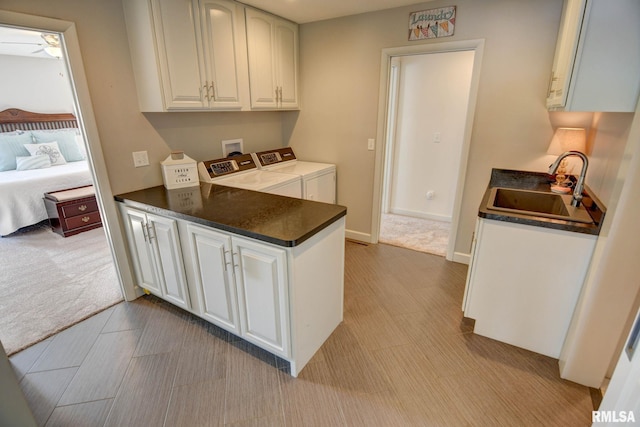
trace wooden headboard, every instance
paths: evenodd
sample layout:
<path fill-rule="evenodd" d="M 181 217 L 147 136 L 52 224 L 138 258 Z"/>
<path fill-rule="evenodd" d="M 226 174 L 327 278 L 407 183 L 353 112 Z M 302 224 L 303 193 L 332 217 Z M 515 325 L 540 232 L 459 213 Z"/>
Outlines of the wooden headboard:
<path fill-rule="evenodd" d="M 66 113 L 46 114 L 30 112 L 18 109 L 12 108 L 0 112 L 0 132 L 9 132 L 17 130 L 41 130 L 71 128 L 77 128 L 78 124 L 75 116 L 70 113 Z"/>

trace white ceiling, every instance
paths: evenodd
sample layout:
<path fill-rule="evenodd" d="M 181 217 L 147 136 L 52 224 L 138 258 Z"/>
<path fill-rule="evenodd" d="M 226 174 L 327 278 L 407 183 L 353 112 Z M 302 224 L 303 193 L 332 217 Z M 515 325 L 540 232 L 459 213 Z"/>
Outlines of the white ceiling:
<path fill-rule="evenodd" d="M 52 59 L 53 57 L 44 52 L 43 48 L 48 45 L 42 38 L 40 32 L 0 26 L 0 55 L 7 55 L 28 56 L 38 58 L 45 58 Z"/>
<path fill-rule="evenodd" d="M 420 3 L 420 0 L 241 0 L 242 3 L 247 4 L 283 17 L 300 24 L 346 16 L 404 6 Z"/>

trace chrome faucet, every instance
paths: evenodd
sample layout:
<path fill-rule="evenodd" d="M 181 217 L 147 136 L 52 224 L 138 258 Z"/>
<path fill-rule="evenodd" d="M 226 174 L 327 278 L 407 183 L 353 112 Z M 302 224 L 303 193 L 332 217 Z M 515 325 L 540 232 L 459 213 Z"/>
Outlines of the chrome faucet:
<path fill-rule="evenodd" d="M 578 179 L 576 184 L 574 188 L 573 195 L 571 203 L 572 206 L 577 207 L 579 206 L 583 197 L 582 195 L 584 184 L 586 174 L 588 166 L 588 160 L 587 156 L 583 153 L 578 151 L 567 151 L 558 156 L 558 158 L 550 165 L 548 173 L 551 175 L 555 174 L 560 164 L 564 158 L 571 156 L 579 156 L 582 160 L 582 168 Z"/>

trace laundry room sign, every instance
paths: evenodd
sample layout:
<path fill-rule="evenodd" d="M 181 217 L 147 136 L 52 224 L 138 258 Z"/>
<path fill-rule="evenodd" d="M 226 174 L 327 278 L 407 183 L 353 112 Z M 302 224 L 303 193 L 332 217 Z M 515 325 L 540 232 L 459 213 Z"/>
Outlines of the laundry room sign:
<path fill-rule="evenodd" d="M 450 6 L 448 7 L 420 11 L 411 13 L 409 17 L 409 41 L 450 36 L 454 34 L 456 14 L 456 6 Z"/>

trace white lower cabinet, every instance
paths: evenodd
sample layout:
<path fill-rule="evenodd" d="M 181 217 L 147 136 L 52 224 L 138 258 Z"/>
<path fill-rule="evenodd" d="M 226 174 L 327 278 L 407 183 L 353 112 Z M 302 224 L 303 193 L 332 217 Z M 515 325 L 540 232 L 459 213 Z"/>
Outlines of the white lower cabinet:
<path fill-rule="evenodd" d="M 225 234 L 189 223 L 184 223 L 186 234 L 189 262 L 196 287 L 198 305 L 193 306 L 200 316 L 217 325 L 237 335 L 240 335 L 236 286 L 233 269 L 233 261 L 231 251 L 231 235 Z"/>
<path fill-rule="evenodd" d="M 463 304 L 464 315 L 475 320 L 474 333 L 488 337 L 558 359 L 583 284 L 595 245 L 597 236 L 573 232 L 479 218 L 476 227 Z"/>
<path fill-rule="evenodd" d="M 181 248 L 176 220 L 143 212 L 120 204 L 121 213 L 123 218 L 135 274 L 139 286 L 160 297 L 184 309 L 190 309 L 190 303 Z"/>
<path fill-rule="evenodd" d="M 345 218 L 341 218 L 295 247 L 285 247 L 245 237 L 189 221 L 170 218 L 148 213 L 119 203 L 138 284 L 152 293 L 288 361 L 292 377 L 297 375 L 343 319 Z"/>
<path fill-rule="evenodd" d="M 191 271 L 195 281 L 199 304 L 197 308 L 202 317 L 223 328 L 253 343 L 274 353 L 285 357 L 289 357 L 289 331 L 286 268 L 286 254 L 285 250 L 186 222 L 185 227 L 188 242 Z"/>
<path fill-rule="evenodd" d="M 285 250 L 280 248 L 233 236 L 232 241 L 232 254 L 237 287 L 241 330 L 241 337 L 272 352 L 285 357 L 290 356 L 288 307 L 289 307 L 287 272 L 286 267 L 287 259 Z"/>

